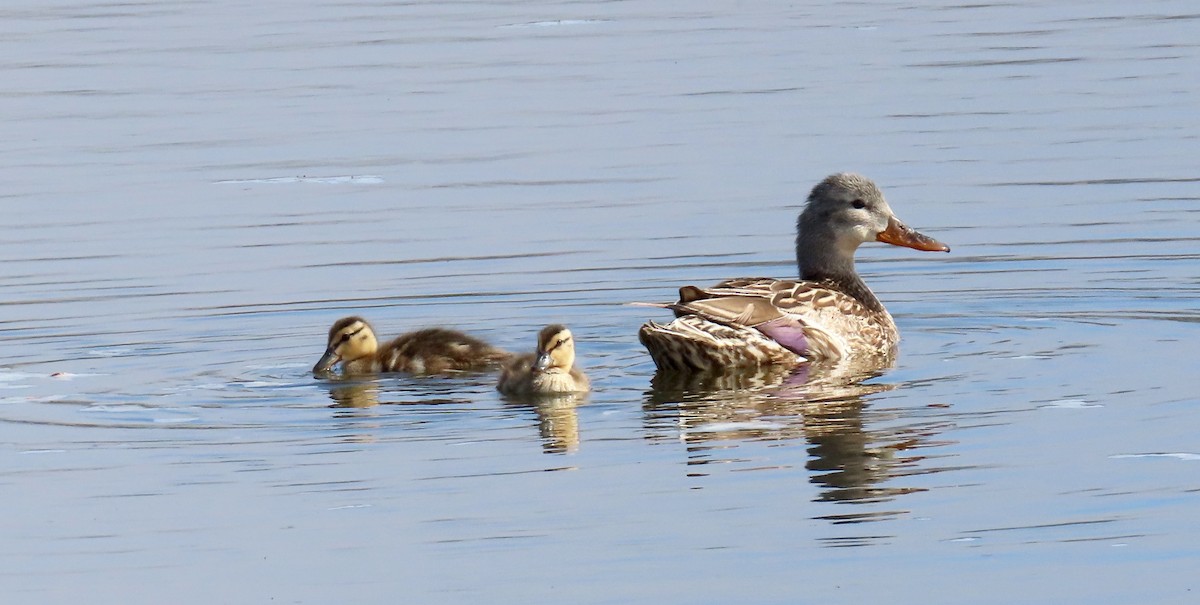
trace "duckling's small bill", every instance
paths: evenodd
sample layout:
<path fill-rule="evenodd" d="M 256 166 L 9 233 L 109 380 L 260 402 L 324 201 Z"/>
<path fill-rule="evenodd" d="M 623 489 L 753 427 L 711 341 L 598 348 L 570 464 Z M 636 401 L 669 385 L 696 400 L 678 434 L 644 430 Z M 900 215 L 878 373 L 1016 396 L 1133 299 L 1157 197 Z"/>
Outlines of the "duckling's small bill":
<path fill-rule="evenodd" d="M 340 359 L 335 350 L 331 349 L 327 349 L 321 358 L 314 366 L 312 370 L 314 374 L 319 374 L 328 372 Z"/>

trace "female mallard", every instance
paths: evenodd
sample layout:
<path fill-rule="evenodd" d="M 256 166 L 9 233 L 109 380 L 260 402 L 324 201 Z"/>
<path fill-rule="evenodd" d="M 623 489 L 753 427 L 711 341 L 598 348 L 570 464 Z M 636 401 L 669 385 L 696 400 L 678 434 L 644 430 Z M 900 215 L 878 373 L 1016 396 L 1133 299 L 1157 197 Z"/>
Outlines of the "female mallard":
<path fill-rule="evenodd" d="M 434 374 L 455 371 L 480 370 L 509 358 L 511 354 L 457 331 L 440 328 L 428 328 L 404 334 L 380 347 L 370 323 L 360 317 L 354 316 L 337 320 L 330 329 L 325 353 L 313 368 L 314 375 L 326 373 L 336 364 L 341 363 L 343 373 L 347 375 L 366 374 L 382 372 L 407 372 L 417 374 Z"/>
<path fill-rule="evenodd" d="M 543 328 L 539 334 L 536 352 L 515 357 L 503 369 L 497 387 L 503 394 L 522 395 L 585 392 L 591 388 L 588 377 L 574 365 L 575 353 L 572 333 L 565 326 L 556 324 Z"/>
<path fill-rule="evenodd" d="M 892 355 L 900 337 L 892 317 L 855 271 L 854 255 L 860 244 L 874 240 L 924 251 L 949 251 L 949 247 L 910 228 L 897 219 L 874 182 L 854 173 L 833 174 L 814 187 L 797 222 L 796 254 L 801 280 L 742 278 L 725 281 L 705 290 L 689 285 L 680 289 L 680 301 L 664 306 L 675 311 L 677 319 L 666 325 L 649 322 L 640 328 L 639 338 L 661 370 L 707 370 L 859 357 Z"/>

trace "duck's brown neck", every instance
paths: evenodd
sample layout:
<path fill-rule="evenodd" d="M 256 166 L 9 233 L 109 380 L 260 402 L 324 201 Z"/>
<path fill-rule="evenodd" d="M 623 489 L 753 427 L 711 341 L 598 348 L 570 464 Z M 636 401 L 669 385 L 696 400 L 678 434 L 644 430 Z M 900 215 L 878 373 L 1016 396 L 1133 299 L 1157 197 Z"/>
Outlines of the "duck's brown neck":
<path fill-rule="evenodd" d="M 885 308 L 881 302 L 857 274 L 829 274 L 818 271 L 805 271 L 801 269 L 800 279 L 819 283 L 826 287 L 846 294 L 856 299 L 868 309 L 874 312 L 886 312 Z"/>
<path fill-rule="evenodd" d="M 808 281 L 818 282 L 834 290 L 839 291 L 853 297 L 870 310 L 876 312 L 886 312 L 884 306 L 858 275 L 854 262 L 854 250 L 857 246 L 845 245 L 846 250 L 838 250 L 838 243 L 832 237 L 822 238 L 817 233 L 806 238 L 802 231 L 797 240 L 797 259 L 800 279 Z"/>
<path fill-rule="evenodd" d="M 851 296 L 869 310 L 877 312 L 887 312 L 880 301 L 854 269 L 854 250 L 839 254 L 823 254 L 805 253 L 805 251 L 820 250 L 833 250 L 830 248 L 814 247 L 814 242 L 798 242 L 796 253 L 796 262 L 799 267 L 802 280 L 820 283 L 829 288 Z"/>

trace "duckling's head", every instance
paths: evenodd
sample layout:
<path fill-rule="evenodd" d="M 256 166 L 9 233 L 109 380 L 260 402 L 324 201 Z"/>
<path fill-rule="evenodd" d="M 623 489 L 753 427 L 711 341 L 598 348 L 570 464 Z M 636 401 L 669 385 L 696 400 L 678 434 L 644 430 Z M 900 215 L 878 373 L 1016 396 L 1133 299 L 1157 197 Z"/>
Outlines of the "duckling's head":
<path fill-rule="evenodd" d="M 797 256 L 803 274 L 807 264 L 824 260 L 852 263 L 854 253 L 861 243 L 877 241 L 924 251 L 949 251 L 949 247 L 908 227 L 896 217 L 876 184 L 866 177 L 850 173 L 840 173 L 829 176 L 814 187 L 797 222 Z"/>
<path fill-rule="evenodd" d="M 541 330 L 538 337 L 537 354 L 535 365 L 535 370 L 547 373 L 566 373 L 572 369 L 575 358 L 575 351 L 572 333 L 565 326 L 558 324 L 546 326 Z"/>
<path fill-rule="evenodd" d="M 376 337 L 370 325 L 362 318 L 355 316 L 340 319 L 334 323 L 329 332 L 327 348 L 324 354 L 313 368 L 313 372 L 319 374 L 327 371 L 339 362 L 348 362 L 374 355 L 378 348 Z"/>

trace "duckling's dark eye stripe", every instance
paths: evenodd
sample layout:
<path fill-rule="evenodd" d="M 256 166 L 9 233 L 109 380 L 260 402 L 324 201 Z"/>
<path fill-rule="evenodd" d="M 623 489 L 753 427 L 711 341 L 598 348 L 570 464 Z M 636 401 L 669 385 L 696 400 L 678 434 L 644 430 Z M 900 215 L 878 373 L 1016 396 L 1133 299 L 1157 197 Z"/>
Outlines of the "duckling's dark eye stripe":
<path fill-rule="evenodd" d="M 546 353 L 551 353 L 560 346 L 570 341 L 572 337 L 568 336 L 569 337 L 562 338 L 556 341 L 547 344 L 544 349 L 540 349 L 541 346 L 539 341 L 539 351 Z"/>
<path fill-rule="evenodd" d="M 351 338 L 360 333 L 365 328 L 361 327 L 359 329 L 353 332 L 345 334 L 338 340 L 337 345 L 340 345 L 346 342 Z"/>

